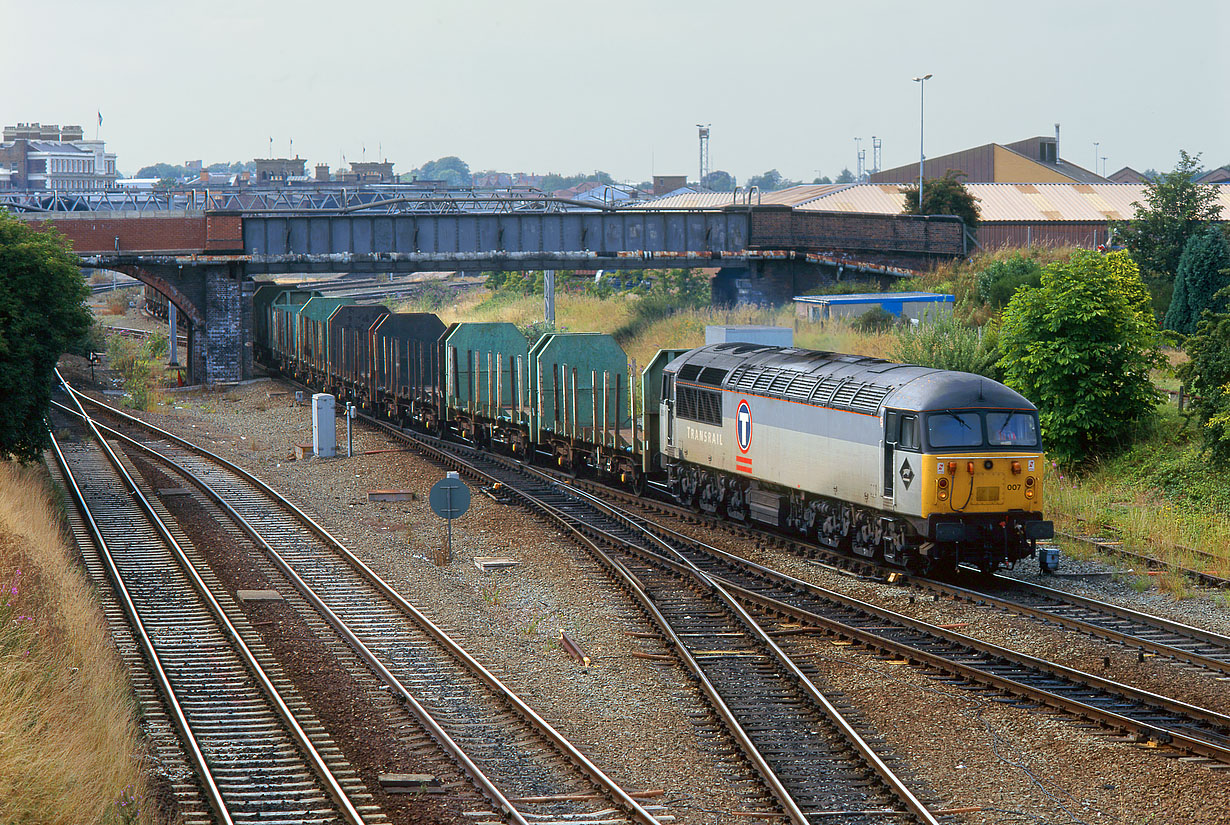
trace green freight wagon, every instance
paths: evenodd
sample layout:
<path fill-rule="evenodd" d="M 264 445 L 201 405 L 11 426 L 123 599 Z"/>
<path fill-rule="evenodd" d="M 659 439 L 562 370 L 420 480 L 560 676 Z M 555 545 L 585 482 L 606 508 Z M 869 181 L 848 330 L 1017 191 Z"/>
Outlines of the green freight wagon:
<path fill-rule="evenodd" d="M 627 356 L 611 335 L 600 333 L 547 333 L 530 350 L 530 396 L 534 401 L 529 415 L 531 440 L 543 452 L 549 452 L 556 465 L 575 471 L 586 463 L 602 471 L 614 472 L 618 456 L 630 459 L 634 445 L 630 398 L 630 381 Z"/>
<path fill-rule="evenodd" d="M 429 313 L 391 313 L 377 320 L 372 328 L 372 343 L 375 378 L 374 408 L 402 426 L 413 421 L 430 430 L 437 430 L 440 421 L 441 389 L 439 385 L 441 340 L 446 328 L 436 315 Z"/>
<path fill-rule="evenodd" d="M 328 340 L 328 320 L 332 313 L 339 307 L 351 302 L 348 298 L 316 296 L 307 301 L 299 312 L 300 338 L 299 360 L 309 384 L 325 386 L 327 382 Z"/>
<path fill-rule="evenodd" d="M 300 332 L 298 318 L 300 310 L 311 298 L 319 296 L 319 292 L 314 291 L 290 289 L 276 295 L 270 304 L 270 348 L 272 365 L 288 374 L 295 375 L 299 370 Z"/>
<path fill-rule="evenodd" d="M 528 416 L 525 375 L 528 363 L 528 341 L 514 324 L 500 322 L 452 324 L 441 340 L 441 359 L 445 375 L 444 399 L 445 419 L 454 421 L 461 435 L 477 443 L 492 441 L 506 443 L 515 454 L 522 455 L 528 446 L 524 424 Z"/>

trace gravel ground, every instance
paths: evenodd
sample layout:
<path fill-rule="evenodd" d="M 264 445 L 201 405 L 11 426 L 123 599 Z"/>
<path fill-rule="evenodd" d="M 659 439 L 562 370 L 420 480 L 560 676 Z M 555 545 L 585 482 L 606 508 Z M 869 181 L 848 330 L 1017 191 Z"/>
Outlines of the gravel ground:
<path fill-rule="evenodd" d="M 824 640 L 812 640 L 809 658 L 820 666 L 823 679 L 857 703 L 866 719 L 933 789 L 957 806 L 980 805 L 985 811 L 968 815 L 968 822 L 1123 823 L 1225 823 L 1230 797 L 1230 775 L 1177 759 L 1167 752 L 1121 741 L 1112 732 L 984 690 L 960 687 L 929 677 L 920 670 Z M 985 607 L 944 599 L 937 602 L 915 590 L 837 572 L 783 550 L 756 546 L 753 540 L 659 516 L 678 530 L 799 578 L 935 624 L 965 624 L 956 631 L 1102 676 L 1222 711 L 1230 707 L 1230 682 L 1153 656 L 1139 664 L 1136 653 L 1085 636 Z M 1109 567 L 1064 558 L 1060 572 L 1089 577 L 1048 576 L 1043 583 L 1118 601 L 1135 609 L 1225 633 L 1229 613 L 1212 593 L 1180 602 L 1158 593 L 1140 593 L 1108 575 Z M 937 747 L 937 730 L 943 732 L 943 744 Z M 1016 575 L 1032 578 L 1023 566 Z"/>
<path fill-rule="evenodd" d="M 635 658 L 634 652 L 666 653 L 656 640 L 629 635 L 651 630 L 637 607 L 605 577 L 597 563 L 552 528 L 518 507 L 500 504 L 475 492 L 470 512 L 453 523 L 453 561 L 439 568 L 430 559 L 444 538 L 445 524 L 428 510 L 427 491 L 444 474 L 440 468 L 401 450 L 405 444 L 359 426 L 355 431 L 353 458 L 294 460 L 294 445 L 312 441 L 309 408 L 293 404 L 293 390 L 272 381 L 259 381 L 222 391 L 196 390 L 168 393 L 165 406 L 143 416 L 253 471 L 304 508 L 511 687 L 628 790 L 665 789 L 661 801 L 681 823 L 724 823 L 724 812 L 765 810 L 765 806 L 743 794 L 734 780 L 746 776 L 745 768 L 728 756 L 728 739 L 707 735 L 715 723 L 678 665 Z M 416 501 L 368 504 L 367 491 L 391 488 L 414 491 Z M 557 643 L 561 628 L 593 659 L 588 669 L 576 664 Z M 520 562 L 518 567 L 483 574 L 473 564 L 474 557 L 510 557 Z M 339 442 L 345 450 L 344 424 L 340 424 Z M 72 371 L 81 381 L 80 363 Z"/>

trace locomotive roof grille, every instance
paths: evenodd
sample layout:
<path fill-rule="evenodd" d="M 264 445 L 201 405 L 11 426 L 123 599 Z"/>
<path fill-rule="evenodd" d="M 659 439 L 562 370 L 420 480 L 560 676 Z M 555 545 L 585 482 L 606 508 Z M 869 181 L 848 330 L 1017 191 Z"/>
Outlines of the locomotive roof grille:
<path fill-rule="evenodd" d="M 697 379 L 699 383 L 705 384 L 716 387 L 721 387 L 728 372 L 727 370 L 715 367 L 705 367 L 700 373 Z"/>
<path fill-rule="evenodd" d="M 695 381 L 701 372 L 702 368 L 699 364 L 693 364 L 689 363 L 684 365 L 679 371 L 678 376 L 678 380 L 685 381 Z"/>

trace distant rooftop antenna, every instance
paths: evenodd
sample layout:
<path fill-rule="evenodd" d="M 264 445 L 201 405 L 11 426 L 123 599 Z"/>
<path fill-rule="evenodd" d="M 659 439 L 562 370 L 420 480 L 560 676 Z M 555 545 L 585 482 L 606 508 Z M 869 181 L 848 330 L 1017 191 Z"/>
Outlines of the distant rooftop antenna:
<path fill-rule="evenodd" d="M 709 147 L 710 129 L 711 124 L 696 124 L 699 131 L 699 176 L 698 183 L 702 183 L 704 179 L 708 176 L 710 169 Z"/>
<path fill-rule="evenodd" d="M 862 137 L 855 137 L 854 141 L 856 145 L 856 169 L 855 180 L 858 182 L 864 182 L 864 175 L 865 153 L 861 146 Z"/>

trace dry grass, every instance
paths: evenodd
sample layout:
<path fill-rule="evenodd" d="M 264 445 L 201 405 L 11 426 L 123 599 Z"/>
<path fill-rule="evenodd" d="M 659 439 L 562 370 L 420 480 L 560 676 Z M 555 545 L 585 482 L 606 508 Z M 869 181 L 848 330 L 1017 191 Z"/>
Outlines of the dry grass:
<path fill-rule="evenodd" d="M 791 306 L 776 308 L 750 307 L 687 309 L 652 322 L 632 338 L 623 342 L 624 351 L 641 366 L 645 365 L 659 349 L 692 347 L 703 345 L 706 325 L 750 324 L 794 327 L 796 322 Z M 574 331 L 613 332 L 632 320 L 638 296 L 626 294 L 605 298 L 560 291 L 556 301 L 556 321 L 559 328 Z M 470 291 L 436 312 L 445 323 L 468 321 L 506 321 L 525 327 L 542 320 L 543 300 L 541 296 L 496 296 L 484 289 Z M 797 346 L 887 358 L 895 342 L 893 333 L 862 333 L 839 321 L 825 324 L 804 323 L 796 327 L 795 342 Z"/>
<path fill-rule="evenodd" d="M 77 825 L 84 823 L 154 822 L 156 805 L 141 803 L 148 798 L 142 768 L 133 701 L 125 672 L 109 639 L 101 613 L 79 568 L 74 567 L 42 471 L 0 463 L 0 653 L 0 821 L 6 824 Z"/>

